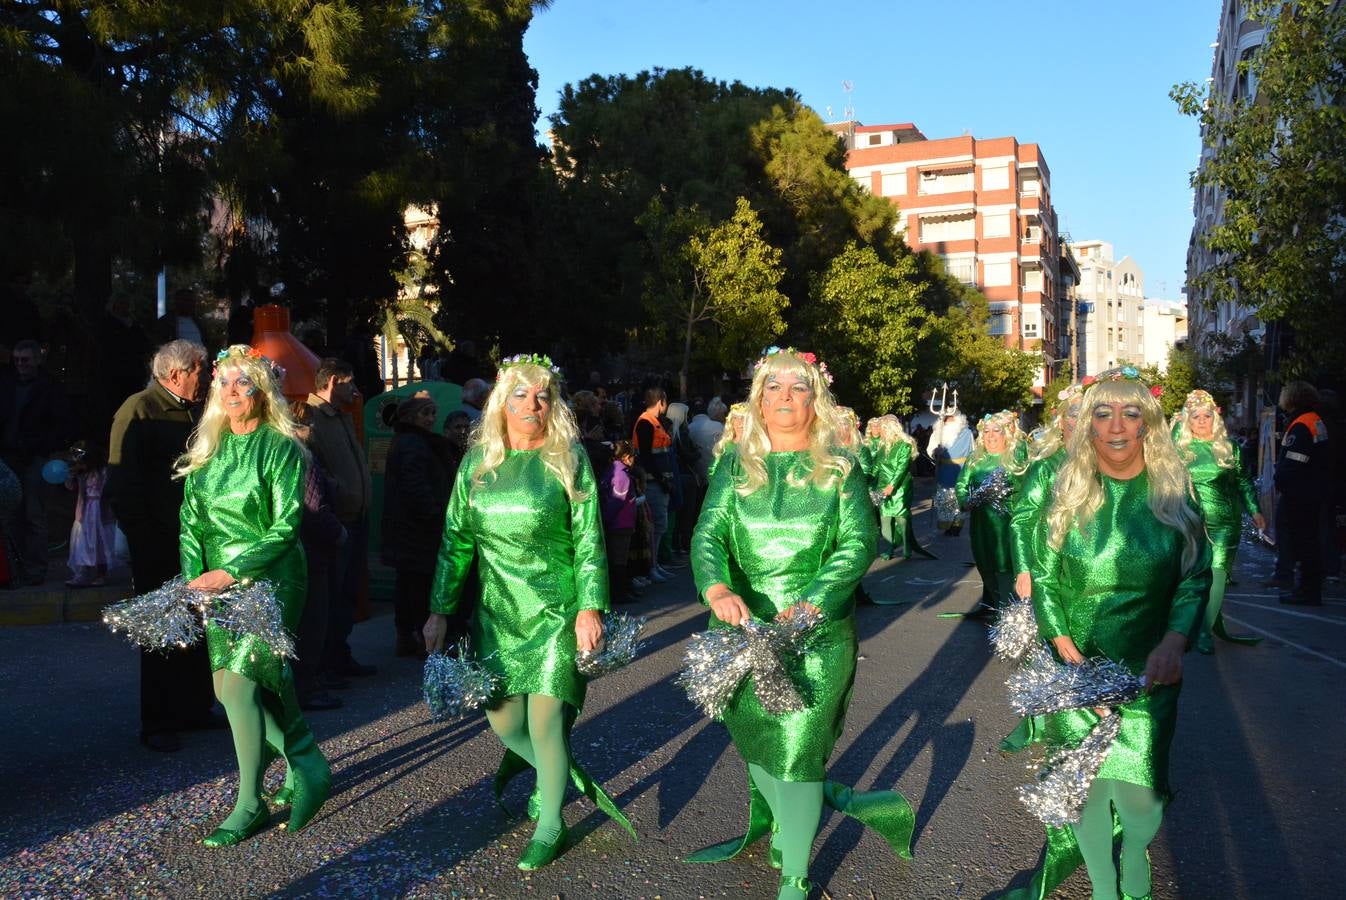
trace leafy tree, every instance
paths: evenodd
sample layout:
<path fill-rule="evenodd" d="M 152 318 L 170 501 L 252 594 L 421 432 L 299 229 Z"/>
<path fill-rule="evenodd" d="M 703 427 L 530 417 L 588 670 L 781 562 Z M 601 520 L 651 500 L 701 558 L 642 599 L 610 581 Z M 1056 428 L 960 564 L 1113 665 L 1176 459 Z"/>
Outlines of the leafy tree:
<path fill-rule="evenodd" d="M 1006 347 L 1000 338 L 990 335 L 987 328 L 989 313 L 988 301 L 978 291 L 966 290 L 961 302 L 949 308 L 945 315 L 936 320 L 931 346 L 925 357 L 931 361 L 923 370 L 933 373 L 933 381 L 947 381 L 958 388 L 960 406 L 971 413 L 1020 408 L 1031 399 L 1033 382 L 1040 364 L 1040 355 Z"/>
<path fill-rule="evenodd" d="M 1191 293 L 1215 300 L 1236 299 L 1254 307 L 1263 321 L 1286 321 L 1300 337 L 1284 364 L 1288 374 L 1315 375 L 1346 365 L 1346 342 L 1321 337 L 1340 334 L 1346 326 L 1346 109 L 1346 7 L 1335 0 L 1303 0 L 1292 5 L 1276 0 L 1252 0 L 1248 15 L 1267 26 L 1266 39 L 1252 59 L 1239 61 L 1239 77 L 1256 81 L 1255 100 L 1242 91 L 1234 100 L 1212 95 L 1207 87 L 1189 83 L 1176 85 L 1170 94 L 1183 113 L 1198 118 L 1210 157 L 1191 180 L 1198 192 L 1212 187 L 1225 193 L 1223 221 L 1209 230 L 1202 241 L 1215 256 L 1215 264 L 1196 280 Z"/>
<path fill-rule="evenodd" d="M 1171 416 L 1182 407 L 1188 394 L 1193 390 L 1202 385 L 1198 384 L 1198 362 L 1195 352 L 1185 348 L 1174 347 L 1169 350 L 1166 368 L 1163 376 L 1152 382 L 1163 385 L 1163 393 L 1160 398 L 1161 406 L 1166 416 Z"/>

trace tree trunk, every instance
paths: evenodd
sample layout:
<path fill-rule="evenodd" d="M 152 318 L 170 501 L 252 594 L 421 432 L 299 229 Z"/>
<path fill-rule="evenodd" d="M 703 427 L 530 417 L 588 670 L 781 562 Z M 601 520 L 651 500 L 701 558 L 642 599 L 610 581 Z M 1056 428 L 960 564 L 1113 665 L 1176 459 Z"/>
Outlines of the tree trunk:
<path fill-rule="evenodd" d="M 679 373 L 679 381 L 680 399 L 685 402 L 688 395 L 688 387 L 690 360 L 690 351 L 695 318 L 693 313 L 689 312 L 687 319 L 681 369 Z"/>

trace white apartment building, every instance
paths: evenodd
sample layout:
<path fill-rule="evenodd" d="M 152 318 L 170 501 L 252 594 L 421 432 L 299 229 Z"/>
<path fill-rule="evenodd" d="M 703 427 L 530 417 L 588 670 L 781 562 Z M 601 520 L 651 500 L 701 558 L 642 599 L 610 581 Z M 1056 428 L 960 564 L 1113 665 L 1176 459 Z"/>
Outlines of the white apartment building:
<path fill-rule="evenodd" d="M 1141 330 L 1142 356 L 1145 365 L 1156 365 L 1161 373 L 1166 373 L 1169 353 L 1174 347 L 1185 345 L 1188 335 L 1188 321 L 1186 304 L 1182 301 L 1146 298 L 1141 311 Z"/>
<path fill-rule="evenodd" d="M 1114 261 L 1113 246 L 1105 241 L 1089 240 L 1070 243 L 1070 248 L 1080 268 L 1080 280 L 1076 288 L 1076 335 L 1079 370 L 1076 377 L 1097 374 L 1119 365 L 1144 365 L 1144 325 L 1142 314 L 1144 299 L 1144 272 L 1130 256 Z"/>

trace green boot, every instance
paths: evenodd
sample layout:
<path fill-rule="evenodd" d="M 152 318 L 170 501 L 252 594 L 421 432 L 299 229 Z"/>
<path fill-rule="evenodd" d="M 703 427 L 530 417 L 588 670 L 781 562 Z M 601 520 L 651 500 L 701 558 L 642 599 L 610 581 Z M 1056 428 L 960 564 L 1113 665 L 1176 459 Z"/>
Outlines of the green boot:
<path fill-rule="evenodd" d="M 895 790 L 880 790 L 860 793 L 845 785 L 834 781 L 825 781 L 823 795 L 825 804 L 835 810 L 851 817 L 880 834 L 899 857 L 912 859 L 910 845 L 915 823 L 913 810 L 907 800 Z"/>
<path fill-rule="evenodd" d="M 763 795 L 749 773 L 748 777 L 750 798 L 748 827 L 744 836 L 704 848 L 689 855 L 685 861 L 695 863 L 710 863 L 726 861 L 737 856 L 748 846 L 772 831 L 773 819 L 771 811 Z"/>
<path fill-rule="evenodd" d="M 264 700 L 283 736 L 283 754 L 290 770 L 287 779 L 291 786 L 287 799 L 291 807 L 290 818 L 285 828 L 292 833 L 300 831 L 309 824 L 329 797 L 331 785 L 331 770 L 299 707 L 292 677 L 284 677 L 279 695 L 264 693 Z"/>

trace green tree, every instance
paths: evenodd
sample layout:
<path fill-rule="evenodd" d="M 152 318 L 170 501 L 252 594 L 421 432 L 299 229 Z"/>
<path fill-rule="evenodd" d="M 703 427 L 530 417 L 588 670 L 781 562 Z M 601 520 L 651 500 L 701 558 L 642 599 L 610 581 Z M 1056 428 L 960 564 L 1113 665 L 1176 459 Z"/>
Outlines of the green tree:
<path fill-rule="evenodd" d="M 1151 383 L 1161 384 L 1164 390 L 1159 400 L 1165 415 L 1170 417 L 1182 407 L 1188 394 L 1193 390 L 1203 385 L 1198 384 L 1198 362 L 1195 352 L 1187 348 L 1172 347 L 1169 352 L 1164 375 Z"/>
<path fill-rule="evenodd" d="M 1170 94 L 1182 112 L 1198 119 L 1210 157 L 1191 179 L 1196 190 L 1220 189 L 1225 195 L 1223 219 L 1206 233 L 1203 246 L 1215 255 L 1215 264 L 1197 279 L 1190 294 L 1213 301 L 1236 298 L 1255 308 L 1263 321 L 1285 321 L 1299 336 L 1284 363 L 1287 374 L 1314 376 L 1346 366 L 1346 342 L 1332 338 L 1346 330 L 1346 148 L 1346 7 L 1335 0 L 1302 0 L 1291 5 L 1278 0 L 1252 0 L 1248 14 L 1267 28 L 1265 41 L 1252 59 L 1238 61 L 1239 77 L 1256 84 L 1255 98 L 1241 90 L 1234 99 L 1212 95 L 1208 87 L 1189 83 L 1175 85 Z"/>
<path fill-rule="evenodd" d="M 936 320 L 933 337 L 925 357 L 931 362 L 923 370 L 932 373 L 934 382 L 947 381 L 958 389 L 960 406 L 969 413 L 984 413 L 997 410 L 1022 408 L 1032 398 L 1032 385 L 1041 362 L 1040 355 L 1006 347 L 1000 338 L 989 334 L 987 324 L 989 316 L 988 300 L 978 292 L 966 290 L 961 301 Z"/>

